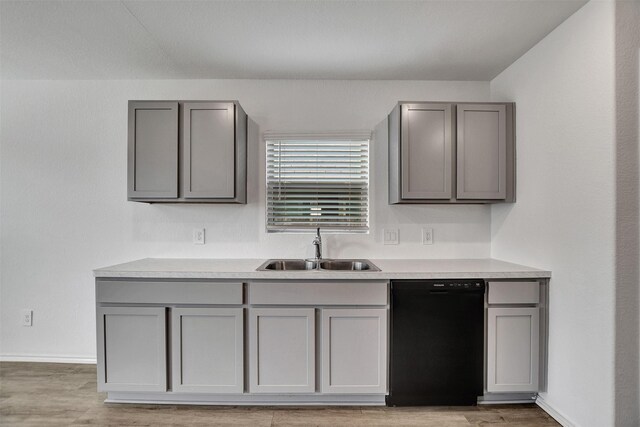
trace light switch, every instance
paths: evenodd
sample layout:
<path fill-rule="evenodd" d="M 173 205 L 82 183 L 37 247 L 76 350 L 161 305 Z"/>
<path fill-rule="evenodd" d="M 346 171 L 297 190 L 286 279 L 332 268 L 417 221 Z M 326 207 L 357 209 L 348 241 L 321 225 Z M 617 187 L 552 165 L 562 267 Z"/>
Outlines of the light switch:
<path fill-rule="evenodd" d="M 205 243 L 205 230 L 206 229 L 203 228 L 199 229 L 194 229 L 193 232 L 193 244 L 200 245 L 204 245 Z"/>
<path fill-rule="evenodd" d="M 383 232 L 383 241 L 385 245 L 397 245 L 399 242 L 399 229 L 384 229 Z"/>
<path fill-rule="evenodd" d="M 29 309 L 23 309 L 20 311 L 22 327 L 23 326 L 31 327 L 33 324 L 33 310 Z"/>
<path fill-rule="evenodd" d="M 422 228 L 422 239 L 423 245 L 432 245 L 433 243 L 433 228 Z"/>

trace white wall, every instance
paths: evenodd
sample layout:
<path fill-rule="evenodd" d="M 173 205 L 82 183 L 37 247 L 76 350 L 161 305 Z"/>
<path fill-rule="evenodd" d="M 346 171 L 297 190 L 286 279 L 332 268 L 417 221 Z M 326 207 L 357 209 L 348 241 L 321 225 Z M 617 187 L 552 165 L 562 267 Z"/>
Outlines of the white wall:
<path fill-rule="evenodd" d="M 612 2 L 591 1 L 492 81 L 491 90 L 493 100 L 511 100 L 517 103 L 518 201 L 512 205 L 496 205 L 492 207 L 492 257 L 553 270 L 550 287 L 549 383 L 547 392 L 542 394 L 544 401 L 576 425 L 600 427 L 614 425 L 615 212 L 615 192 L 614 7 Z"/>
<path fill-rule="evenodd" d="M 1 245 L 1 355 L 95 357 L 94 289 L 91 269 L 145 257 L 301 257 L 311 255 L 311 236 L 264 233 L 264 151 L 259 137 L 263 131 L 309 131 L 363 129 L 377 129 L 372 146 L 371 187 L 371 233 L 367 235 L 326 235 L 325 256 L 411 258 L 489 257 L 490 249 L 490 207 L 483 206 L 387 206 L 386 116 L 398 100 L 424 100 L 479 101 L 489 99 L 489 82 L 333 81 L 206 81 L 4 81 L 1 87 Z M 126 147 L 127 103 L 128 99 L 238 99 L 252 119 L 249 144 L 249 184 L 247 205 L 151 205 L 126 201 Z M 384 246 L 381 240 L 382 230 L 387 224 L 400 228 L 400 246 Z M 424 247 L 419 240 L 422 224 L 432 224 L 436 244 Z M 190 236 L 194 227 L 207 227 L 207 245 L 193 246 Z M 34 326 L 28 329 L 19 325 L 19 309 L 34 309 Z"/>

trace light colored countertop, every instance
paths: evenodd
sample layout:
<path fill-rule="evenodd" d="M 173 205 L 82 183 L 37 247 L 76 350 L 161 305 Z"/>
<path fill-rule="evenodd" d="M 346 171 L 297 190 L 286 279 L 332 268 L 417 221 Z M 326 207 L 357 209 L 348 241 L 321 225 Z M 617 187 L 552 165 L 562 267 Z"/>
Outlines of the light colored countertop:
<path fill-rule="evenodd" d="M 493 259 L 373 259 L 369 260 L 380 268 L 379 272 L 365 271 L 255 271 L 266 259 L 190 259 L 148 258 L 94 270 L 94 277 L 99 278 L 161 278 L 184 279 L 353 279 L 445 279 L 450 278 L 461 279 L 470 278 L 493 279 L 542 278 L 550 278 L 552 272 Z"/>

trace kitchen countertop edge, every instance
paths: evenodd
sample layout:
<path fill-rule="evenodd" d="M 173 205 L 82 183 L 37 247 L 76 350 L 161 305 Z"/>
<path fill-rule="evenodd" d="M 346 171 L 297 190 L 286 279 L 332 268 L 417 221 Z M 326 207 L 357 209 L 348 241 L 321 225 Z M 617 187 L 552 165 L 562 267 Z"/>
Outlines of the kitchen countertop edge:
<path fill-rule="evenodd" d="M 95 278 L 106 279 L 223 279 L 268 280 L 294 279 L 303 280 L 350 280 L 439 279 L 469 279 L 473 278 L 492 279 L 503 279 L 550 278 L 552 272 L 490 258 L 482 259 L 414 259 L 410 260 L 396 259 L 370 259 L 382 270 L 374 272 L 350 271 L 255 271 L 266 259 L 175 259 L 147 258 L 126 263 L 97 269 L 93 271 Z"/>

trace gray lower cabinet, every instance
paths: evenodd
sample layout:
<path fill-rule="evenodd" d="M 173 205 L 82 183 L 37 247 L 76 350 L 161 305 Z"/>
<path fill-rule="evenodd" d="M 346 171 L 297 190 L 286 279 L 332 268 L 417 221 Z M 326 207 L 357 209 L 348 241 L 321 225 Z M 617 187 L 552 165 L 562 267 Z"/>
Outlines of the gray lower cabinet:
<path fill-rule="evenodd" d="M 247 115 L 237 101 L 220 102 L 216 101 L 129 101 L 128 168 L 128 199 L 133 201 L 156 202 L 246 203 L 247 120 Z"/>
<path fill-rule="evenodd" d="M 387 309 L 322 309 L 322 371 L 321 392 L 326 393 L 386 393 L 387 387 Z"/>
<path fill-rule="evenodd" d="M 97 312 L 97 323 L 98 391 L 167 391 L 166 341 L 165 327 L 166 323 L 166 310 L 162 307 L 98 307 Z"/>
<path fill-rule="evenodd" d="M 250 374 L 249 391 L 253 393 L 315 393 L 315 310 L 311 308 L 251 308 L 249 312 L 250 323 L 249 327 L 250 355 L 249 370 Z"/>
<path fill-rule="evenodd" d="M 387 391 L 388 317 L 389 282 L 385 281 L 343 280 L 275 280 L 251 282 L 246 285 L 241 281 L 190 279 L 159 279 L 97 278 L 96 283 L 98 391 L 109 392 L 109 399 L 200 401 L 281 402 L 284 396 L 300 394 L 300 401 L 346 402 L 350 397 L 333 395 L 371 395 L 370 401 L 379 403 Z"/>
<path fill-rule="evenodd" d="M 244 386 L 244 368 L 243 343 L 244 337 L 242 308 L 173 308 L 171 312 L 172 334 L 172 391 L 177 392 L 202 393 L 242 393 Z"/>
<path fill-rule="evenodd" d="M 390 114 L 388 119 L 389 141 L 389 204 L 412 203 L 490 203 L 515 201 L 515 103 L 468 103 L 462 104 L 435 102 L 400 102 Z"/>
<path fill-rule="evenodd" d="M 539 353 L 539 307 L 489 307 L 487 311 L 487 391 L 501 393 L 538 392 L 539 367 L 540 360 Z"/>

